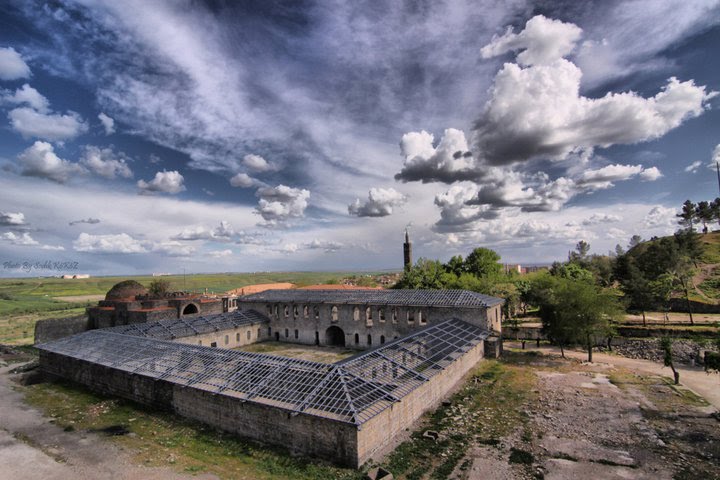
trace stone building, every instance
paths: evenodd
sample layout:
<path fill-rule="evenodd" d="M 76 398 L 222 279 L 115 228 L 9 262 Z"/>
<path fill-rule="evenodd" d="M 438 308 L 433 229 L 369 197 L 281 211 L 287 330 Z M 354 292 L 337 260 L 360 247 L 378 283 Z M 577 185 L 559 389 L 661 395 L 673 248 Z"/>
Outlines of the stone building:
<path fill-rule="evenodd" d="M 198 315 L 91 330 L 37 346 L 42 370 L 47 374 L 79 382 L 96 391 L 163 408 L 254 440 L 284 447 L 294 453 L 326 459 L 344 466 L 358 467 L 372 459 L 378 460 L 396 446 L 405 431 L 425 412 L 436 407 L 483 357 L 500 354 L 500 299 L 465 291 L 379 290 L 274 290 L 239 298 L 237 311 L 211 315 Z M 241 351 L 232 348 L 270 339 L 296 343 L 351 346 L 363 351 L 334 364 L 328 364 Z M 133 291 L 123 286 L 118 295 Z"/>
<path fill-rule="evenodd" d="M 478 326 L 489 332 L 501 333 L 501 308 L 504 300 L 474 292 L 459 290 L 402 290 L 373 289 L 369 290 L 270 290 L 238 298 L 239 309 L 263 312 L 270 320 L 273 340 L 311 345 L 326 345 L 365 349 L 385 344 L 426 326 L 436 324 L 452 318 L 457 318 Z"/>
<path fill-rule="evenodd" d="M 88 308 L 87 311 L 90 328 L 104 328 L 119 325 L 157 321 L 201 314 L 221 313 L 234 306 L 237 296 L 232 299 L 224 305 L 223 299 L 213 296 L 193 294 L 186 292 L 172 292 L 159 297 L 150 295 L 147 289 L 139 283 L 133 280 L 126 280 L 115 285 L 106 295 L 105 300 L 100 301 L 97 306 Z"/>

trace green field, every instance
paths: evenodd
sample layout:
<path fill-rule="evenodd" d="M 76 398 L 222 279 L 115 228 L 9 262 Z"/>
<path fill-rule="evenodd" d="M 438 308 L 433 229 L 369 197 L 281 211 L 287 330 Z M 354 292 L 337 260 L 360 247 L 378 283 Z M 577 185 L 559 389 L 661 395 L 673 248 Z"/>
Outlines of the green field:
<path fill-rule="evenodd" d="M 133 276 L 131 277 L 95 277 L 86 279 L 34 278 L 20 278 L 0 279 L 0 343 L 20 345 L 32 343 L 35 321 L 45 318 L 61 318 L 82 314 L 85 308 L 96 304 L 97 299 L 77 301 L 62 301 L 56 297 L 80 297 L 88 295 L 104 295 L 118 282 L 129 279 L 135 280 L 146 286 L 159 277 L 145 276 Z M 258 273 L 234 273 L 178 275 L 160 277 L 171 283 L 170 289 L 198 292 L 219 293 L 253 284 L 264 283 L 289 282 L 301 286 L 330 283 L 336 283 L 343 278 L 354 275 L 375 275 L 368 272 L 262 272 Z"/>

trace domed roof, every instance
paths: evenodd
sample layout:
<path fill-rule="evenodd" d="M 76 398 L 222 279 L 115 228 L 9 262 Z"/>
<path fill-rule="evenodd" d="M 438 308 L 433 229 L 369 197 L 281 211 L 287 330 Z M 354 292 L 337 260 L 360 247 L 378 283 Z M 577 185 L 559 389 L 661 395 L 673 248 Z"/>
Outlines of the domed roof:
<path fill-rule="evenodd" d="M 136 281 L 132 280 L 125 280 L 113 286 L 106 295 L 105 300 L 119 300 L 134 299 L 135 296 L 148 294 L 148 290 L 142 285 Z"/>

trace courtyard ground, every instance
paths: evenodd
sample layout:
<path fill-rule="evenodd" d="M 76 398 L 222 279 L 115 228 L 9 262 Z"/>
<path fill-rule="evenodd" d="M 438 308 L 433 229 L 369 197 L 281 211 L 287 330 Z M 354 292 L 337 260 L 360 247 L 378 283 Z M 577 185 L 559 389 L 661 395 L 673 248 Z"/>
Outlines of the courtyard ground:
<path fill-rule="evenodd" d="M 419 479 L 545 478 L 550 479 L 591 478 L 618 479 L 720 478 L 720 423 L 716 408 L 685 387 L 674 387 L 660 366 L 641 361 L 611 356 L 595 356 L 596 363 L 588 364 L 576 358 L 562 359 L 549 349 L 542 352 L 508 351 L 503 361 L 483 360 L 454 395 L 434 412 L 425 415 L 413 433 L 381 463 L 398 478 Z M 11 467 L 0 471 L 0 478 L 26 479 L 115 478 L 127 479 L 228 478 L 288 479 L 293 478 L 362 478 L 364 474 L 294 458 L 282 451 L 242 441 L 166 413 L 149 410 L 126 401 L 95 395 L 68 383 L 47 383 L 28 386 L 16 384 L 8 373 L 11 365 L 0 368 L 0 462 Z M 707 374 L 708 387 L 720 389 L 720 376 Z M 5 355 L 4 361 L 23 360 Z M 692 377 L 681 371 L 681 381 Z"/>
<path fill-rule="evenodd" d="M 234 349 L 248 352 L 261 353 L 311 361 L 330 364 L 335 363 L 359 352 L 355 350 L 339 347 L 317 346 L 299 345 L 273 341 L 259 342 Z"/>

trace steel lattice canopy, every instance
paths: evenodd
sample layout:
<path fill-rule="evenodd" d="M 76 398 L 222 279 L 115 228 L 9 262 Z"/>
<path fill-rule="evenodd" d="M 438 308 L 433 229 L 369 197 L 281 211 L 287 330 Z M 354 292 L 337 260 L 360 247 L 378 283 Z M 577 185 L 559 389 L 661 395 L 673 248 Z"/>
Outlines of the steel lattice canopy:
<path fill-rule="evenodd" d="M 463 307 L 489 307 L 504 303 L 503 299 L 465 290 L 318 290 L 280 289 L 276 290 L 268 290 L 239 298 L 238 302 L 295 303 L 320 303 L 385 305 L 431 307 L 450 307 L 454 308 Z"/>
<path fill-rule="evenodd" d="M 249 311 L 198 317 L 191 320 L 177 319 L 90 331 L 36 346 L 40 350 L 172 383 L 288 410 L 294 414 L 308 414 L 360 426 L 442 371 L 454 361 L 488 337 L 489 333 L 481 328 L 458 319 L 444 321 L 334 364 L 328 364 L 277 356 L 178 343 L 166 340 L 167 338 L 194 335 L 193 328 L 203 332 L 210 328 L 228 329 L 268 320 L 257 312 Z"/>

